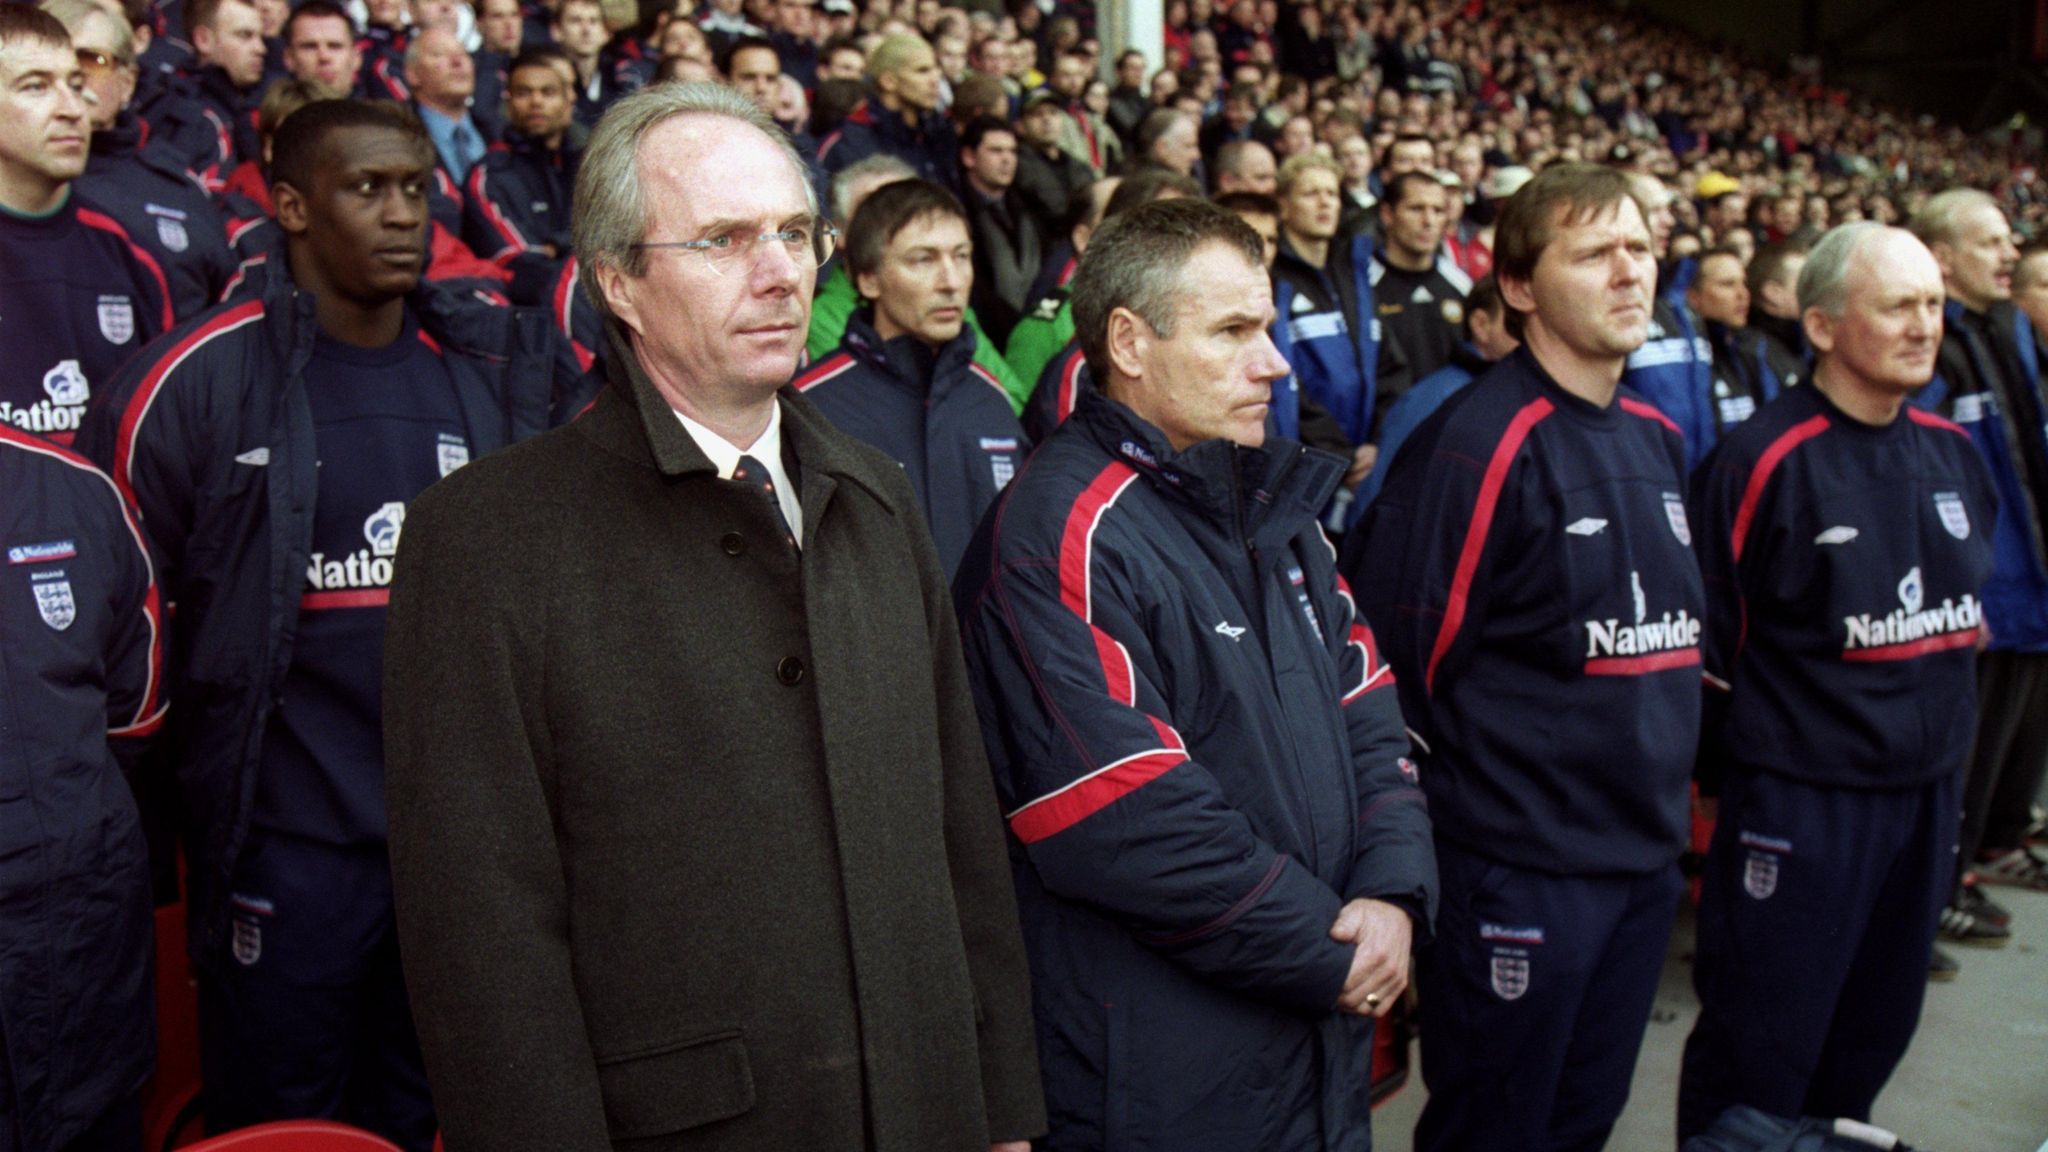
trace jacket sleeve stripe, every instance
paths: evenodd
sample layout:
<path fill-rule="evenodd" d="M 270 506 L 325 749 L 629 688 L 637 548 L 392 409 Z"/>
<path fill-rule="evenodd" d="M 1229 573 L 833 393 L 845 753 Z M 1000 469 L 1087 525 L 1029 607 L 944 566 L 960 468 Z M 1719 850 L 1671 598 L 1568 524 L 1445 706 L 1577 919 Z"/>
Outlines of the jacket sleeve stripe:
<path fill-rule="evenodd" d="M 1085 357 L 1077 347 L 1070 355 L 1070 359 L 1059 379 L 1059 390 L 1056 396 L 1056 423 L 1063 423 L 1072 413 L 1078 402 L 1080 374 L 1085 367 Z"/>
<path fill-rule="evenodd" d="M 1911 420 L 1926 427 L 1942 429 L 1955 433 L 1969 439 L 1969 433 L 1959 425 L 1940 416 L 1908 404 L 1904 409 Z"/>
<path fill-rule="evenodd" d="M 161 609 L 152 556 L 128 500 L 108 476 L 81 456 L 18 432 L 0 423 L 0 444 L 45 456 L 85 473 L 107 486 L 121 515 L 132 542 L 141 556 L 148 583 L 143 609 L 149 636 L 148 667 L 144 692 L 128 723 L 109 730 L 109 735 L 117 737 L 150 735 L 161 724 L 168 706 L 159 703 L 162 677 Z"/>
<path fill-rule="evenodd" d="M 855 366 L 854 357 L 849 353 L 841 352 L 821 362 L 797 378 L 792 386 L 799 392 L 806 392 L 815 387 L 837 377 Z"/>
<path fill-rule="evenodd" d="M 488 196 L 486 185 L 486 167 L 480 163 L 473 171 L 470 180 L 471 192 L 485 220 L 499 235 L 507 247 L 494 255 L 495 259 L 502 261 L 528 250 L 530 246 L 519 231 L 504 214 L 497 203 Z"/>
<path fill-rule="evenodd" d="M 1184 750 L 1161 748 L 1138 753 L 1099 769 L 1021 807 L 1006 817 L 1015 835 L 1023 844 L 1032 844 L 1063 831 L 1189 759 Z"/>
<path fill-rule="evenodd" d="M 971 372 L 998 392 L 1004 399 L 1006 406 L 1009 401 L 1009 395 L 1007 390 L 997 378 L 987 369 L 977 362 L 970 362 L 969 367 Z"/>
<path fill-rule="evenodd" d="M 135 500 L 132 474 L 134 451 L 142 424 L 166 380 L 191 356 L 212 339 L 259 319 L 264 313 L 262 300 L 252 300 L 218 314 L 184 336 L 149 369 L 124 410 L 115 449 L 114 481 L 128 500 Z"/>
<path fill-rule="evenodd" d="M 1640 417 L 1655 420 L 1675 434 L 1683 438 L 1683 433 L 1678 424 L 1658 408 L 1645 402 L 1624 397 L 1619 401 L 1622 409 Z"/>
<path fill-rule="evenodd" d="M 159 333 L 167 331 L 175 325 L 167 279 L 159 262 L 147 251 L 133 242 L 124 228 L 111 218 L 99 212 L 81 207 L 78 212 L 78 218 L 82 224 L 114 235 L 120 239 L 131 255 L 151 276 L 158 294 L 159 320 Z"/>
<path fill-rule="evenodd" d="M 1745 486 L 1731 532 L 1731 550 L 1734 561 L 1740 564 L 1749 532 L 1764 491 L 1776 467 L 1799 445 L 1827 430 L 1830 425 L 1827 415 L 1815 415 L 1780 434 L 1761 455 Z"/>
<path fill-rule="evenodd" d="M 1348 705 L 1370 691 L 1390 686 L 1395 682 L 1391 667 L 1380 660 L 1375 641 L 1359 612 L 1347 579 L 1339 571 L 1335 576 L 1337 594 L 1351 617 L 1347 643 L 1359 650 L 1361 665 L 1360 680 L 1340 698 L 1340 705 Z M 1329 551 L 1334 566 L 1337 559 L 1334 547 L 1326 535 L 1318 533 L 1318 537 Z"/>
<path fill-rule="evenodd" d="M 1452 647 L 1467 610 L 1471 587 L 1508 471 L 1531 430 L 1555 409 L 1548 399 L 1538 397 L 1518 411 L 1495 448 L 1483 478 L 1453 576 L 1443 616 L 1424 675 L 1425 692 L 1433 692 L 1436 669 Z"/>
<path fill-rule="evenodd" d="M 1104 514 L 1136 477 L 1135 469 L 1119 461 L 1107 465 L 1081 494 L 1068 515 L 1060 546 L 1059 577 L 1063 605 L 1089 624 L 1110 696 L 1126 706 L 1135 707 L 1135 677 L 1128 652 L 1122 645 L 1094 624 L 1092 613 L 1092 545 L 1094 533 Z"/>

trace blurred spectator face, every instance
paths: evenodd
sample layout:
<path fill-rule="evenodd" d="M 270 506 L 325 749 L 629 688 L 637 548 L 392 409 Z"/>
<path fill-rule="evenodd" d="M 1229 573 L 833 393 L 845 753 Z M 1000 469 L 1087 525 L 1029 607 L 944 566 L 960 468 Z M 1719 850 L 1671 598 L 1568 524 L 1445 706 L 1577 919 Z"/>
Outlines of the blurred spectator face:
<path fill-rule="evenodd" d="M 2038 333 L 2048 334 L 2048 250 L 2030 252 L 2018 262 L 2014 271 L 2012 297 L 2016 305 L 2027 314 Z"/>
<path fill-rule="evenodd" d="M 1019 119 L 1019 134 L 1025 142 L 1047 150 L 1056 145 L 1065 114 L 1053 103 L 1047 102 L 1036 106 Z"/>
<path fill-rule="evenodd" d="M 857 275 L 857 286 L 862 296 L 874 302 L 876 331 L 885 341 L 907 334 L 936 347 L 960 334 L 973 281 L 972 248 L 964 222 L 951 214 L 931 213 L 908 222 L 885 246 L 878 269 Z"/>
<path fill-rule="evenodd" d="M 1206 21 L 1204 26 L 1193 32 L 1190 37 L 1190 57 L 1199 64 L 1220 64 L 1220 52 L 1216 38 L 1213 32 L 1207 28 Z"/>
<path fill-rule="evenodd" d="M 1049 78 L 1047 86 L 1069 103 L 1078 102 L 1090 78 L 1085 61 L 1073 56 L 1061 56 L 1055 63 L 1052 74 Z"/>
<path fill-rule="evenodd" d="M 479 13 L 479 26 L 485 50 L 508 56 L 518 53 L 523 35 L 523 17 L 518 0 L 483 0 Z M 678 22 L 672 20 L 668 28 L 674 28 Z M 664 31 L 664 44 L 668 34 Z"/>
<path fill-rule="evenodd" d="M 1651 235 L 1653 254 L 1660 260 L 1667 256 L 1676 220 L 1671 208 L 1673 193 L 1660 181 L 1646 175 L 1631 175 L 1631 182 L 1636 198 L 1641 201 L 1647 212 L 1647 226 Z"/>
<path fill-rule="evenodd" d="M 1772 227 L 1781 234 L 1786 236 L 1797 231 L 1802 224 L 1804 203 L 1803 198 L 1796 194 L 1792 194 L 1779 197 L 1772 205 Z"/>
<path fill-rule="evenodd" d="M 709 63 L 711 58 L 708 42 L 702 30 L 696 24 L 686 20 L 672 20 L 663 30 L 659 44 L 659 56 L 663 58 L 686 58 Z"/>
<path fill-rule="evenodd" d="M 1327 241 L 1336 235 L 1339 216 L 1339 193 L 1337 175 L 1323 169 L 1313 169 L 1300 174 L 1281 199 L 1281 225 L 1289 235 L 1311 241 Z"/>
<path fill-rule="evenodd" d="M 1481 309 L 1470 312 L 1469 317 L 1473 346 L 1480 356 L 1490 363 L 1504 359 L 1521 344 L 1506 328 L 1504 307 L 1498 304 L 1491 310 Z"/>
<path fill-rule="evenodd" d="M 1306 152 L 1315 144 L 1313 125 L 1307 116 L 1297 115 L 1287 121 L 1275 142 L 1275 148 L 1282 159 Z"/>
<path fill-rule="evenodd" d="M 573 105 L 567 85 L 558 70 L 552 66 L 537 64 L 518 69 L 508 78 L 506 99 L 509 121 L 523 133 L 541 140 L 554 141 L 566 130 L 573 116 Z"/>
<path fill-rule="evenodd" d="M 749 47 L 733 53 L 730 63 L 729 83 L 772 117 L 777 98 L 781 74 L 779 56 L 771 49 L 763 47 Z"/>
<path fill-rule="evenodd" d="M 228 2 L 220 5 L 211 26 L 202 26 L 194 30 L 194 48 L 204 62 L 221 67 L 236 88 L 249 89 L 262 78 L 266 48 L 261 29 L 261 17 L 252 3 Z"/>
<path fill-rule="evenodd" d="M 1428 140 L 1402 140 L 1392 144 L 1383 175 L 1386 179 L 1405 172 L 1425 172 L 1435 168 L 1435 148 Z"/>
<path fill-rule="evenodd" d="M 1167 168 L 1185 175 L 1191 174 L 1200 157 L 1198 132 L 1194 119 L 1183 115 L 1154 143 L 1149 153 L 1149 158 Z"/>
<path fill-rule="evenodd" d="M 557 42 L 573 59 L 588 60 L 596 58 L 609 39 L 610 34 L 605 25 L 601 5 L 594 0 L 563 0 L 554 23 L 554 34 Z"/>
<path fill-rule="evenodd" d="M 1647 335 L 1657 273 L 1649 229 L 1634 198 L 1626 196 L 1616 204 L 1574 223 L 1569 205 L 1559 205 L 1552 216 L 1551 235 L 1527 281 L 1501 277 L 1503 297 L 1525 316 L 1529 343 L 1536 345 L 1539 331 L 1546 343 L 1585 360 L 1620 360 L 1641 346 Z"/>
<path fill-rule="evenodd" d="M 1899 214 L 1896 206 L 1890 198 L 1882 196 L 1873 196 L 1868 202 L 1868 217 L 1880 223 L 1891 224 L 1897 223 Z"/>
<path fill-rule="evenodd" d="M 1277 259 L 1279 234 L 1279 222 L 1277 217 L 1270 214 L 1241 210 L 1235 213 L 1261 237 L 1264 252 L 1263 263 L 1269 271 Z"/>
<path fill-rule="evenodd" d="M 1218 193 L 1247 191 L 1268 195 L 1275 194 L 1277 165 L 1271 151 L 1254 141 L 1247 141 L 1236 153 L 1233 170 L 1219 170 L 1216 179 Z"/>
<path fill-rule="evenodd" d="M 1179 84 L 1177 73 L 1169 69 L 1162 69 L 1153 75 L 1150 87 L 1150 97 L 1153 104 L 1163 107 L 1177 95 Z"/>
<path fill-rule="evenodd" d="M 1419 265 L 1434 258 L 1441 244 L 1449 216 L 1449 191 L 1435 180 L 1420 184 L 1410 181 L 1407 195 L 1398 205 L 1383 202 L 1380 211 L 1385 239 L 1394 256 L 1408 266 Z"/>
<path fill-rule="evenodd" d="M 289 16 L 291 8 L 287 0 L 255 0 L 263 36 L 273 38 L 280 36 L 285 23 Z"/>
<path fill-rule="evenodd" d="M 1816 378 L 1844 380 L 1862 390 L 1903 396 L 1931 380 L 1942 333 L 1944 295 L 1942 270 L 1920 241 L 1901 231 L 1889 231 L 1864 239 L 1850 258 L 1846 272 L 1847 295 L 1839 317 L 1812 308 L 1803 315 L 1804 328 L 1817 358 Z"/>
<path fill-rule="evenodd" d="M 958 83 L 966 74 L 968 63 L 968 46 L 965 38 L 955 35 L 943 35 L 938 38 L 935 47 L 935 55 L 941 73 L 949 83 Z"/>
<path fill-rule="evenodd" d="M 367 22 L 375 26 L 398 28 L 403 26 L 405 18 L 405 7 L 404 0 L 366 0 L 365 7 Z"/>
<path fill-rule="evenodd" d="M 1026 39 L 1019 39 L 1010 43 L 1007 60 L 1010 76 L 1021 81 L 1037 67 L 1037 51 L 1034 43 Z"/>
<path fill-rule="evenodd" d="M 1018 147 L 1016 136 L 1008 132 L 989 131 L 976 148 L 962 151 L 962 165 L 971 184 L 984 195 L 999 196 L 1013 184 L 1017 171 Z"/>
<path fill-rule="evenodd" d="M 778 0 L 775 6 L 776 18 L 781 31 L 792 37 L 803 39 L 812 36 L 815 0 Z"/>
<path fill-rule="evenodd" d="M 1973 311 L 1983 312 L 1993 304 L 2010 299 L 2018 254 L 2005 214 L 1994 205 L 1976 203 L 1958 214 L 1954 239 L 1934 244 L 1934 255 L 1947 280 L 1948 293 Z"/>
<path fill-rule="evenodd" d="M 422 105 L 442 111 L 461 110 L 474 93 L 475 81 L 472 59 L 452 30 L 435 27 L 418 33 L 411 46 L 405 76 L 417 99 Z"/>
<path fill-rule="evenodd" d="M 1465 189 L 1477 189 L 1484 170 L 1483 153 L 1478 144 L 1469 141 L 1460 144 L 1451 151 L 1449 168 Z"/>
<path fill-rule="evenodd" d="M 1116 70 L 1117 79 L 1119 86 L 1138 90 L 1143 87 L 1145 75 L 1146 61 L 1143 55 L 1133 52 L 1128 52 L 1119 59 Z"/>
<path fill-rule="evenodd" d="M 913 46 L 900 67 L 894 72 L 877 77 L 877 85 L 884 94 L 891 96 L 903 106 L 919 113 L 930 112 L 938 107 L 940 92 L 940 77 L 935 55 L 928 45 L 921 43 Z"/>
<path fill-rule="evenodd" d="M 1732 192 L 1723 195 L 1711 204 L 1705 221 L 1713 230 L 1717 238 L 1725 239 L 1735 231 L 1741 230 L 1748 206 L 1747 198 L 1739 192 Z"/>
<path fill-rule="evenodd" d="M 801 84 L 792 77 L 785 74 L 779 77 L 776 92 L 775 106 L 770 115 L 780 123 L 787 125 L 802 125 L 809 120 L 808 98 Z"/>
<path fill-rule="evenodd" d="M 1702 258 L 1688 293 L 1688 303 L 1705 319 L 1734 329 L 1745 325 L 1750 303 L 1742 264 L 1735 256 L 1717 252 Z"/>
<path fill-rule="evenodd" d="M 1780 319 L 1798 319 L 1799 313 L 1796 298 L 1796 283 L 1805 263 L 1805 255 L 1791 255 L 1784 261 L 1781 273 L 1777 278 L 1762 283 L 1755 304 L 1765 315 Z"/>
<path fill-rule="evenodd" d="M 1110 105 L 1110 89 L 1108 83 L 1098 78 L 1090 80 L 1083 93 L 1082 104 L 1089 111 L 1099 117 L 1107 116 Z"/>
<path fill-rule="evenodd" d="M 1720 240 L 1722 244 L 1737 250 L 1740 262 L 1746 267 L 1755 257 L 1756 243 L 1753 233 L 1744 228 L 1737 227 Z"/>
<path fill-rule="evenodd" d="M 411 7 L 414 26 L 420 29 L 441 28 L 453 33 L 459 26 L 455 0 L 412 0 Z"/>
<path fill-rule="evenodd" d="M 1351 135 L 1340 141 L 1335 150 L 1336 158 L 1342 167 L 1344 183 L 1349 187 L 1365 188 L 1373 170 L 1373 152 L 1370 143 L 1360 135 Z"/>
<path fill-rule="evenodd" d="M 88 93 L 91 123 L 94 131 L 112 128 L 133 94 L 138 80 L 138 70 L 132 58 L 132 39 L 124 36 L 111 17 L 95 10 L 71 31 L 71 39 Z"/>
<path fill-rule="evenodd" d="M 1829 203 L 1821 196 L 1815 195 L 1808 198 L 1805 205 L 1804 223 L 1819 232 L 1825 232 L 1830 226 Z"/>
<path fill-rule="evenodd" d="M 858 48 L 844 47 L 833 51 L 823 63 L 820 70 L 820 79 L 835 79 L 859 82 L 864 80 L 865 60 Z"/>

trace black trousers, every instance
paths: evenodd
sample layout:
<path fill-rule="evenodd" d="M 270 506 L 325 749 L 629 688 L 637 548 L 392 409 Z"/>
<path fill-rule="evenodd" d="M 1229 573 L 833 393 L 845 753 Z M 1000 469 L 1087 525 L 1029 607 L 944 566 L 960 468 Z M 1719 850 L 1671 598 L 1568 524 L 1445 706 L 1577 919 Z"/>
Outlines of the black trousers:
<path fill-rule="evenodd" d="M 1971 868 L 1984 851 L 2009 851 L 2019 846 L 2029 818 L 2029 809 L 2048 767 L 2048 653 L 2027 653 L 1993 650 L 1979 656 L 1977 722 L 1963 797 L 1959 861 L 1962 868 Z"/>

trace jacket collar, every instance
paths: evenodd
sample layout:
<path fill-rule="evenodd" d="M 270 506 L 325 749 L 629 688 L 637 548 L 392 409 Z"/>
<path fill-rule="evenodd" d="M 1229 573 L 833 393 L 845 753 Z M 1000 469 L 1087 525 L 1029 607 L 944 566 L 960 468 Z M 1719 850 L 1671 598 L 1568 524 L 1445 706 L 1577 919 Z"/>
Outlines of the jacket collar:
<path fill-rule="evenodd" d="M 935 404 L 962 381 L 971 364 L 975 343 L 975 331 L 964 322 L 960 333 L 937 349 L 929 381 L 920 379 L 908 350 L 883 339 L 872 325 L 872 306 L 863 306 L 849 317 L 843 345 L 859 359 L 871 365 Z"/>
<path fill-rule="evenodd" d="M 1314 520 L 1342 478 L 1344 462 L 1334 455 L 1309 449 L 1294 441 L 1269 436 L 1263 448 L 1246 448 L 1222 439 L 1203 441 L 1176 452 L 1162 431 L 1099 391 L 1084 392 L 1070 421 L 1110 456 L 1130 465 L 1167 499 L 1186 505 L 1204 520 L 1229 533 L 1242 533 L 1248 543 L 1268 552 Z"/>
<path fill-rule="evenodd" d="M 606 322 L 607 354 L 604 361 L 608 387 L 595 408 L 575 425 L 603 447 L 670 477 L 715 473 L 715 469 L 647 375 L 633 351 L 625 327 L 614 319 Z M 814 406 L 786 386 L 776 394 L 783 409 L 784 440 L 796 458 L 805 523 L 804 540 L 814 539 L 813 528 L 835 481 L 855 484 L 894 514 L 903 511 L 863 465 L 844 434 L 837 432 Z"/>

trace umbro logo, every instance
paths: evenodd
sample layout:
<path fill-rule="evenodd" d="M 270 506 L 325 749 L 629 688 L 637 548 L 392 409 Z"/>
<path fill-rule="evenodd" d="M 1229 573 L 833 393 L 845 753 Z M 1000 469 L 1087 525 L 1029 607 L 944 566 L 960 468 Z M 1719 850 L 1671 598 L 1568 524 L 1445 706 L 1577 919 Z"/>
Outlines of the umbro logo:
<path fill-rule="evenodd" d="M 1235 641 L 1239 641 L 1247 629 L 1242 626 L 1232 626 L 1226 621 L 1216 624 L 1214 631 Z"/>
<path fill-rule="evenodd" d="M 1588 537 L 1599 533 L 1605 529 L 1608 523 L 1606 519 L 1591 517 L 1585 517 L 1565 527 L 1565 531 L 1569 534 Z"/>
<path fill-rule="evenodd" d="M 264 466 L 269 463 L 270 455 L 268 447 L 259 447 L 239 454 L 233 458 L 237 463 L 255 466 Z"/>
<path fill-rule="evenodd" d="M 1837 526 L 1826 529 L 1814 538 L 1815 545 L 1822 545 L 1845 544 L 1852 541 L 1858 537 L 1860 531 L 1852 526 Z"/>

